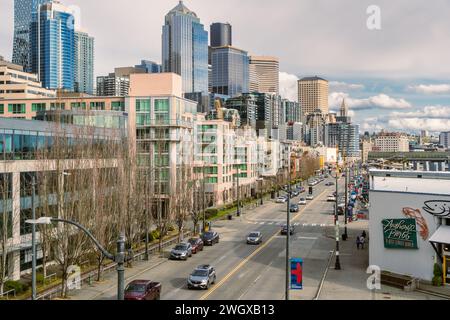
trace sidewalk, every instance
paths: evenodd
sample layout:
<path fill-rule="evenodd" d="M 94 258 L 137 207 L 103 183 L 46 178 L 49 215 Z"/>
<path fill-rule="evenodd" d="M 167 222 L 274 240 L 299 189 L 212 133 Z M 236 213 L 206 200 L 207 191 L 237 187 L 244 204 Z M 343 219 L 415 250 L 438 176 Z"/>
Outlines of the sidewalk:
<path fill-rule="evenodd" d="M 415 291 L 409 292 L 381 284 L 381 290 L 377 290 L 373 292 L 367 288 L 367 281 L 370 276 L 366 270 L 369 265 L 369 244 L 367 241 L 364 249 L 358 250 L 356 244 L 356 236 L 364 230 L 367 232 L 368 221 L 360 220 L 348 224 L 348 233 L 349 237 L 347 241 L 340 241 L 340 258 L 341 270 L 335 270 L 335 256 L 333 259 L 318 300 L 442 300 L 441 298 L 424 293 Z M 432 290 L 432 286 L 421 285 L 421 289 L 428 290 Z M 443 290 L 449 292 L 448 288 L 433 288 Z M 368 241 L 370 241 L 370 234 L 368 234 Z M 334 236 L 334 234 L 329 234 L 329 236 Z"/>

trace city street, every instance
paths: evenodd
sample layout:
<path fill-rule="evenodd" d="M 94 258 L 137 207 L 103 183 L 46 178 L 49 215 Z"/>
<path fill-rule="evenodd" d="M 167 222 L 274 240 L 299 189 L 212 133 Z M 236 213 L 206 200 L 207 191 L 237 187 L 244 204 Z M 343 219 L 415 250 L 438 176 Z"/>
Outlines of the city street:
<path fill-rule="evenodd" d="M 165 258 L 155 258 L 150 262 L 153 267 L 149 270 L 144 270 L 133 279 L 150 279 L 162 283 L 162 299 L 188 300 L 207 299 L 284 299 L 285 259 L 285 236 L 280 235 L 281 226 L 286 222 L 286 204 L 277 204 L 272 201 L 266 201 L 264 205 L 231 221 L 216 221 L 212 228 L 220 234 L 220 243 L 212 247 L 205 247 L 204 251 L 197 254 L 185 261 L 171 261 Z M 300 207 L 299 213 L 292 214 L 292 223 L 296 228 L 296 232 L 291 238 L 291 257 L 302 257 L 305 262 L 304 271 L 305 287 L 301 294 L 294 293 L 292 298 L 301 298 L 312 299 L 316 293 L 320 281 L 335 243 L 333 238 L 326 233 L 333 235 L 333 203 L 326 201 L 327 196 L 334 192 L 335 186 L 325 187 L 325 181 L 314 187 L 315 199 Z M 209 264 L 217 268 L 217 282 L 207 291 L 187 290 L 186 280 L 191 271 L 200 264 Z M 73 294 L 72 299 L 115 299 L 116 287 L 113 285 L 102 292 L 88 287 Z M 245 240 L 250 231 L 259 231 L 263 233 L 264 241 L 260 246 L 247 245 Z M 296 204 L 300 197 L 306 197 L 306 192 L 291 200 Z M 127 277 L 127 282 L 133 280 Z"/>

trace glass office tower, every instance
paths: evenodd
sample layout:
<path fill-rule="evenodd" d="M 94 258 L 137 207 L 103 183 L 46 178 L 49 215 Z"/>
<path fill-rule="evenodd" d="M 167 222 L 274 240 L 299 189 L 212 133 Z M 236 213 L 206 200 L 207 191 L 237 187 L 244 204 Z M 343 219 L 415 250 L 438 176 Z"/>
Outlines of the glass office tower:
<path fill-rule="evenodd" d="M 74 77 L 75 77 L 74 82 L 75 91 L 78 92 L 90 94 L 94 94 L 94 38 L 90 36 L 85 32 L 81 31 L 75 31 L 75 46 Z"/>
<path fill-rule="evenodd" d="M 68 9 L 59 3 L 50 2 L 41 6 L 36 15 L 36 19 L 33 18 L 31 30 L 31 48 L 32 56 L 31 60 L 32 68 L 32 72 L 38 74 L 40 80 L 45 88 L 54 89 L 65 89 L 70 91 L 74 91 L 74 82 L 75 40 L 74 17 Z"/>
<path fill-rule="evenodd" d="M 162 65 L 163 72 L 173 72 L 179 74 L 182 78 L 184 94 L 200 93 L 204 95 L 208 95 L 208 33 L 204 28 L 196 14 L 190 10 L 181 2 L 165 16 L 165 24 L 162 29 Z"/>
<path fill-rule="evenodd" d="M 227 23 L 213 23 L 210 27 L 210 41 L 211 47 L 233 46 L 232 45 L 232 28 L 231 24 Z"/>
<path fill-rule="evenodd" d="M 211 48 L 212 78 L 212 92 L 218 94 L 234 97 L 243 93 L 248 93 L 249 89 L 248 85 L 249 83 L 249 58 L 247 52 L 230 46 L 222 47 Z"/>
<path fill-rule="evenodd" d="M 14 0 L 14 29 L 13 48 L 12 63 L 23 66 L 25 71 L 30 72 L 31 68 L 30 39 L 31 32 L 30 31 L 33 14 L 35 15 L 40 5 L 49 1 L 50 0 Z"/>

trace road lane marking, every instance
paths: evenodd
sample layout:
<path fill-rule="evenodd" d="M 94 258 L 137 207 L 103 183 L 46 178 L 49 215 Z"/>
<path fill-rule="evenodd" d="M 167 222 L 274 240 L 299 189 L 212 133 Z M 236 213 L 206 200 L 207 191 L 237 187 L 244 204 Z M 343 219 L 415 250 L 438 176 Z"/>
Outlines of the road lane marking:
<path fill-rule="evenodd" d="M 265 248 L 279 235 L 278 230 L 274 235 L 267 240 L 264 244 L 257 249 L 251 254 L 242 261 L 213 287 L 198 300 L 205 300 L 213 293 L 219 288 L 230 278 L 240 269 L 247 263 L 255 256 Z M 310 206 L 323 196 L 327 191 L 323 191 L 318 197 L 310 202 L 306 207 Z M 291 220 L 292 222 L 299 218 L 302 215 L 303 211 L 301 211 L 294 216 Z"/>

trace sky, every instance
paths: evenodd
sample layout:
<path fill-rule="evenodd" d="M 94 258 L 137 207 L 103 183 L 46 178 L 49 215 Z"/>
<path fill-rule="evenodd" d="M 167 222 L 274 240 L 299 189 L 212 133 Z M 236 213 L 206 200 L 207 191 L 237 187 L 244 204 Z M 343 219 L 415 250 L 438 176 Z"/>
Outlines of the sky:
<path fill-rule="evenodd" d="M 450 130 L 450 40 L 449 0 L 340 0 L 336 1 L 328 0 L 184 0 L 185 5 L 197 14 L 207 29 L 212 22 L 230 22 L 233 27 L 233 45 L 245 50 L 252 54 L 277 56 L 280 60 L 280 81 L 281 93 L 284 97 L 297 100 L 296 80 L 305 76 L 318 75 L 330 81 L 330 109 L 337 110 L 345 97 L 355 123 L 360 124 L 362 132 L 367 131 L 391 130 L 413 132 L 424 130 L 435 132 Z M 80 10 L 79 22 L 95 39 L 95 75 L 103 75 L 113 71 L 114 67 L 138 64 L 142 58 L 161 62 L 161 28 L 164 22 L 164 15 L 177 4 L 178 0 L 131 0 L 126 2 L 115 0 L 62 0 L 62 4 L 74 6 Z M 13 31 L 13 0 L 0 0 L 0 55 L 11 60 Z M 368 21 L 377 28 L 368 28 Z M 376 11 L 371 10 L 373 5 L 377 6 Z"/>

